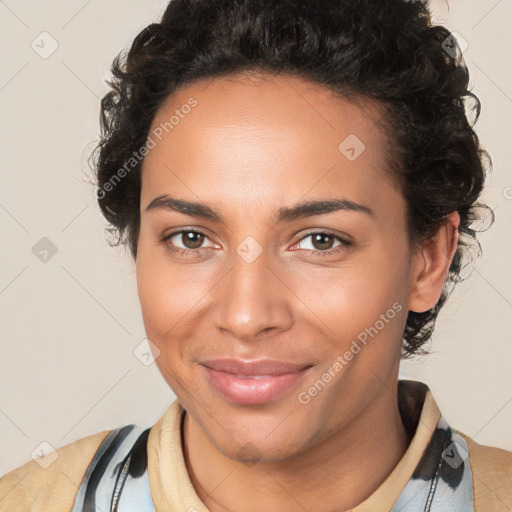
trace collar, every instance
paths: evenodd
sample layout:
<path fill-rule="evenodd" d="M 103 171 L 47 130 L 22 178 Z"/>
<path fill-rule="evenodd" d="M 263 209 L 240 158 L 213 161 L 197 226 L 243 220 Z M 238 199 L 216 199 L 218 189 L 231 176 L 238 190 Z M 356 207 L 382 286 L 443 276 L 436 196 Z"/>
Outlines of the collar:
<path fill-rule="evenodd" d="M 404 489 L 412 482 L 411 478 L 419 466 L 435 432 L 442 417 L 439 409 L 428 386 L 422 382 L 407 380 L 398 380 L 397 398 L 404 425 L 412 438 L 407 450 L 393 471 L 371 496 L 362 503 L 346 512 L 389 512 L 400 497 L 404 498 Z M 148 470 L 151 495 L 157 511 L 176 510 L 203 512 L 210 512 L 199 498 L 189 477 L 184 458 L 181 442 L 181 428 L 184 409 L 179 401 L 175 400 L 150 431 L 148 442 Z M 423 478 L 428 486 L 429 479 L 418 473 L 415 478 Z"/>

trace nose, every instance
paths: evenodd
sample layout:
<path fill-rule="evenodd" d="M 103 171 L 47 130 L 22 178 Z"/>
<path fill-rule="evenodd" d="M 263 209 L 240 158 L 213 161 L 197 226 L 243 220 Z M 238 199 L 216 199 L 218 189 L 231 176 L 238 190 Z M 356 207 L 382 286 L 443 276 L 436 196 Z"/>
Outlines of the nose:
<path fill-rule="evenodd" d="M 215 287 L 214 299 L 214 323 L 217 328 L 229 334 L 238 340 L 246 342 L 257 341 L 276 333 L 290 329 L 293 323 L 293 318 L 291 304 L 293 294 L 286 285 L 283 276 L 279 276 L 277 269 L 272 268 L 264 251 L 253 261 L 249 262 L 235 253 L 232 265 L 219 286 Z"/>

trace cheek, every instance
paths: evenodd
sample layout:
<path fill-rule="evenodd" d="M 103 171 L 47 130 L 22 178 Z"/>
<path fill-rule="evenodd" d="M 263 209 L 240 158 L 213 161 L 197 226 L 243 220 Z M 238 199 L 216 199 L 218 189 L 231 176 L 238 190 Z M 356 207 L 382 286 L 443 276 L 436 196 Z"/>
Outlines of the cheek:
<path fill-rule="evenodd" d="M 183 349 L 178 341 L 190 339 L 193 327 L 199 320 L 198 316 L 204 304 L 204 300 L 211 286 L 205 275 L 201 275 L 197 268 L 193 265 L 178 265 L 172 262 L 164 249 L 150 244 L 141 236 L 136 264 L 137 286 L 139 299 L 146 333 L 148 338 L 155 343 L 162 353 L 175 352 Z"/>
<path fill-rule="evenodd" d="M 395 338 L 398 331 L 401 335 L 404 305 L 406 298 L 407 278 L 405 274 L 406 256 L 404 251 L 391 251 L 388 247 L 387 253 L 381 249 L 369 251 L 360 257 L 353 257 L 338 268 L 327 269 L 319 269 L 306 275 L 295 275 L 292 287 L 296 296 L 300 298 L 307 308 L 319 321 L 314 322 L 327 332 L 329 338 L 338 340 L 343 344 L 349 343 L 367 328 L 373 326 L 384 314 L 386 322 L 386 333 Z M 378 326 L 383 325 L 379 321 Z"/>
<path fill-rule="evenodd" d="M 165 337 L 172 336 L 173 332 L 179 329 L 179 320 L 185 316 L 192 306 L 189 302 L 187 293 L 183 287 L 188 285 L 180 280 L 175 278 L 167 272 L 158 270 L 148 265 L 138 270 L 137 284 L 142 313 L 148 337 L 158 345 L 162 344 Z"/>
<path fill-rule="evenodd" d="M 185 289 L 187 285 L 183 280 L 172 274 L 170 265 L 163 265 L 161 260 L 156 251 L 147 251 L 141 246 L 136 263 L 138 293 L 146 335 L 157 348 L 158 352 L 155 362 L 162 376 L 175 393 L 179 393 L 184 376 L 179 377 L 184 346 L 180 346 L 179 340 L 183 335 L 183 320 L 191 306 L 187 304 Z"/>
<path fill-rule="evenodd" d="M 141 231 L 138 249 L 138 254 L 136 264 L 137 288 L 142 313 L 147 335 L 157 346 L 161 345 L 162 338 L 166 332 L 170 330 L 176 322 L 176 319 L 183 315 L 182 309 L 186 307 L 183 298 L 183 284 L 177 281 L 176 277 L 172 273 L 172 268 L 168 263 L 166 266 L 162 250 L 151 245 Z"/>

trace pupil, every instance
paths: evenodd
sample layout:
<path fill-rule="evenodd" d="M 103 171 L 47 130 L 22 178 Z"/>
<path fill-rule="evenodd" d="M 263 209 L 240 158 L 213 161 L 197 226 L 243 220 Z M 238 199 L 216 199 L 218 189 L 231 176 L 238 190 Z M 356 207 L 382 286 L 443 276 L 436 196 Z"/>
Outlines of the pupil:
<path fill-rule="evenodd" d="M 323 240 L 327 239 L 331 239 L 332 237 L 331 235 L 327 234 L 318 234 L 314 236 L 313 241 L 313 245 L 318 249 L 329 249 L 332 244 L 333 243 L 326 242 L 322 242 L 322 238 Z M 320 242 L 320 246 L 318 246 L 318 242 Z"/>
<path fill-rule="evenodd" d="M 198 248 L 201 246 L 203 239 L 203 235 L 199 233 L 191 232 L 185 232 L 187 233 L 183 233 L 183 242 L 186 247 L 191 249 Z M 194 237 L 198 237 L 199 239 L 194 241 Z"/>

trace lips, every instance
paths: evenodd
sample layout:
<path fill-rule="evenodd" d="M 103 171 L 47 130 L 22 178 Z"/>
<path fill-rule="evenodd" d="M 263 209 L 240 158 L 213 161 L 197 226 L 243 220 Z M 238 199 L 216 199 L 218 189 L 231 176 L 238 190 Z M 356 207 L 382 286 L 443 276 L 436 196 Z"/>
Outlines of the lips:
<path fill-rule="evenodd" d="M 202 362 L 209 384 L 226 399 L 234 403 L 245 405 L 259 405 L 269 402 L 292 388 L 309 373 L 312 365 L 267 359 L 246 361 L 238 359 L 216 359 Z"/>
<path fill-rule="evenodd" d="M 246 361 L 238 359 L 215 359 L 213 360 L 207 360 L 201 363 L 214 370 L 221 371 L 237 375 L 250 376 L 256 376 L 267 375 L 276 376 L 285 374 L 298 372 L 311 365 L 303 364 L 296 364 L 284 361 L 274 360 L 270 359 L 252 360 Z"/>

